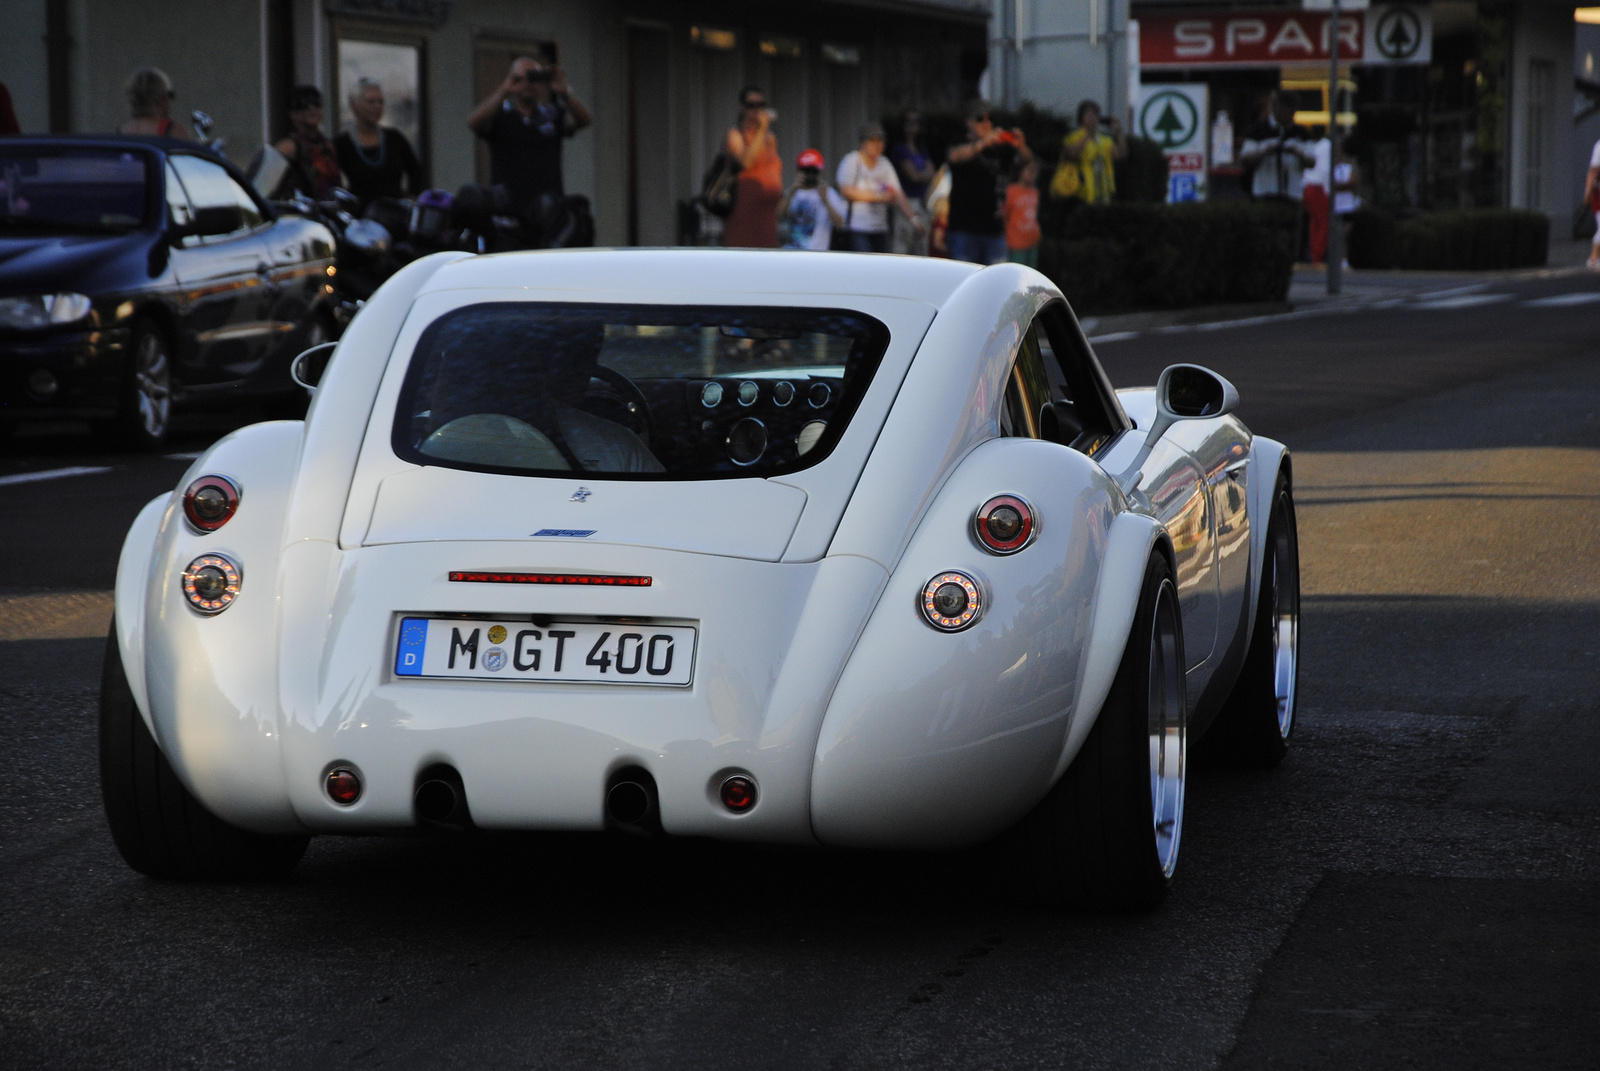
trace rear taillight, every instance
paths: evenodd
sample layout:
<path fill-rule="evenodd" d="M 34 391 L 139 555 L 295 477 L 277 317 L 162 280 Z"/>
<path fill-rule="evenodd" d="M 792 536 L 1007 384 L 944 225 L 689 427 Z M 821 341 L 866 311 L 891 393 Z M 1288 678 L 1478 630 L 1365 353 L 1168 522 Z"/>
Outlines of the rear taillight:
<path fill-rule="evenodd" d="M 1014 553 L 1028 546 L 1036 534 L 1036 520 L 1033 510 L 1026 501 L 1016 495 L 999 495 L 987 501 L 978 509 L 974 519 L 975 535 L 982 546 L 990 552 L 1002 555 Z"/>
<path fill-rule="evenodd" d="M 952 571 L 932 578 L 924 587 L 918 604 L 926 621 L 937 630 L 948 632 L 961 631 L 976 622 L 983 610 L 981 591 L 976 581 L 965 573 Z"/>
<path fill-rule="evenodd" d="M 359 775 L 352 769 L 343 766 L 333 768 L 327 773 L 325 781 L 325 790 L 332 801 L 342 806 L 351 806 L 359 800 L 363 788 Z"/>
<path fill-rule="evenodd" d="M 183 495 L 183 509 L 188 522 L 197 532 L 207 533 L 217 531 L 232 518 L 239 505 L 240 493 L 237 485 L 225 477 L 218 475 L 204 475 L 189 484 Z"/>
<path fill-rule="evenodd" d="M 727 778 L 720 787 L 719 794 L 722 803 L 730 811 L 736 814 L 746 813 L 754 807 L 757 797 L 757 790 L 754 780 L 741 774 Z"/>
<path fill-rule="evenodd" d="M 194 609 L 208 616 L 225 611 L 236 599 L 242 586 L 242 572 L 236 564 L 222 555 L 212 554 L 196 558 L 183 571 L 181 582 L 186 599 Z"/>

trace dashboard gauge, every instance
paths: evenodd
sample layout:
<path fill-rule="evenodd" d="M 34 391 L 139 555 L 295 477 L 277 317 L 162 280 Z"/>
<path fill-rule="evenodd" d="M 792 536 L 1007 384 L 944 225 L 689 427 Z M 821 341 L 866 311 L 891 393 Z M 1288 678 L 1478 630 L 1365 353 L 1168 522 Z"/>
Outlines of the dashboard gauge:
<path fill-rule="evenodd" d="M 746 417 L 735 422 L 730 429 L 726 441 L 730 459 L 737 465 L 746 466 L 757 462 L 764 453 L 768 442 L 768 432 L 763 422 L 753 417 Z"/>
<path fill-rule="evenodd" d="M 819 409 L 827 405 L 831 399 L 832 389 L 827 383 L 818 382 L 811 385 L 807 393 L 808 402 L 811 407 Z"/>
<path fill-rule="evenodd" d="M 819 441 L 827 427 L 826 422 L 821 420 L 813 420 L 802 426 L 798 433 L 796 440 L 797 453 L 802 456 L 809 452 Z"/>
<path fill-rule="evenodd" d="M 782 380 L 774 385 L 772 393 L 773 403 L 780 408 L 789 405 L 794 399 L 796 392 L 794 385 L 790 381 Z"/>
<path fill-rule="evenodd" d="M 748 379 L 739 383 L 737 390 L 737 396 L 739 404 L 746 407 L 754 404 L 759 399 L 759 387 L 757 383 Z"/>
<path fill-rule="evenodd" d="M 724 387 L 716 381 L 706 382 L 701 392 L 700 398 L 702 405 L 708 408 L 714 408 L 720 404 L 724 394 Z"/>

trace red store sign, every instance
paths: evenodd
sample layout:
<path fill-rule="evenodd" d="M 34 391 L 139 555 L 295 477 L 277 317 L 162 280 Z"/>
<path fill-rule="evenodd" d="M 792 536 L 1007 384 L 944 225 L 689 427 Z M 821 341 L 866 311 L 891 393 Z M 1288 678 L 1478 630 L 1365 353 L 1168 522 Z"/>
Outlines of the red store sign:
<path fill-rule="evenodd" d="M 1216 13 L 1140 15 L 1139 21 L 1140 65 L 1152 67 L 1174 66 L 1189 67 L 1237 65 L 1268 66 L 1330 59 L 1331 16 L 1327 13 L 1277 10 L 1269 11 L 1233 11 Z M 1340 13 L 1339 59 L 1360 62 L 1363 58 L 1363 12 Z"/>

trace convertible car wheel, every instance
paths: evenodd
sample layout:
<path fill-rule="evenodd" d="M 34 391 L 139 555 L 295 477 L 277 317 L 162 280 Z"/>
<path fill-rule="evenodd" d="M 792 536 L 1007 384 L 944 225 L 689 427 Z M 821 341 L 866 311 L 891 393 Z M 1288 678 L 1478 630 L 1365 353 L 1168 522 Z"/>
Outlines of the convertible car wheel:
<path fill-rule="evenodd" d="M 172 412 L 172 366 L 169 343 L 160 328 L 147 320 L 141 320 L 134 328 L 130 349 L 130 362 L 113 430 L 123 441 L 137 449 L 156 449 L 165 442 L 170 431 Z"/>
<path fill-rule="evenodd" d="M 1061 781 L 1014 832 L 1013 844 L 1028 885 L 1039 898 L 1051 904 L 1117 910 L 1154 908 L 1165 898 L 1175 869 L 1182 830 L 1187 757 L 1185 684 L 1181 627 L 1171 565 L 1157 553 L 1147 566 L 1139 607 L 1113 687 L 1092 731 Z"/>
<path fill-rule="evenodd" d="M 1277 765 L 1284 758 L 1294 726 L 1297 698 L 1299 593 L 1298 544 L 1292 493 L 1282 474 L 1276 482 L 1266 541 L 1266 549 L 1251 645 L 1238 680 L 1205 741 L 1206 757 L 1228 765 L 1263 768 Z"/>
<path fill-rule="evenodd" d="M 107 643 L 100 702 L 100 770 L 104 805 L 115 844 L 129 866 L 152 877 L 180 879 L 257 880 L 280 877 L 292 870 L 307 849 L 308 837 L 261 835 L 236 828 L 213 816 L 183 785 L 156 744 L 138 710 L 124 672 L 115 629 Z"/>

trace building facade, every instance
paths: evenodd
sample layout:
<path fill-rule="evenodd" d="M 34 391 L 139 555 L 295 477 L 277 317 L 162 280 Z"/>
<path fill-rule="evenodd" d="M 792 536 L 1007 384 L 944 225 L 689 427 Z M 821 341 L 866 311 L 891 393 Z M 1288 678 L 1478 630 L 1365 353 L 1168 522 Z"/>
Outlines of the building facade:
<path fill-rule="evenodd" d="M 1364 199 L 1400 213 L 1496 205 L 1532 208 L 1564 221 L 1578 201 L 1589 149 L 1574 132 L 1574 3 L 1554 0 L 1356 0 L 1341 5 L 1340 56 L 1347 97 L 1337 107 L 1354 112 L 1351 147 L 1362 166 Z M 1296 86 L 1301 108 L 1326 113 L 1326 100 L 1307 83 L 1327 80 L 1332 31 L 1328 0 L 997 0 L 991 27 L 989 86 L 996 99 L 1012 107 L 1024 100 L 1069 115 L 1081 99 L 1096 99 L 1123 117 L 1152 85 L 1204 86 L 1209 132 L 1224 111 L 1235 142 L 1259 115 L 1270 91 Z M 1239 192 L 1241 176 L 1212 145 L 1212 195 Z"/>
<path fill-rule="evenodd" d="M 159 66 L 176 84 L 175 119 L 198 107 L 214 117 L 230 158 L 242 164 L 288 127 L 284 104 L 290 86 L 309 82 L 325 91 L 329 134 L 349 120 L 344 98 L 358 76 L 377 77 L 390 103 L 386 121 L 414 138 L 433 185 L 449 189 L 487 178 L 487 156 L 464 123 L 474 104 L 502 81 L 512 58 L 526 53 L 559 62 L 596 121 L 564 146 L 566 188 L 591 198 L 602 244 L 671 244 L 677 236 L 678 204 L 698 193 L 702 175 L 736 116 L 739 87 L 761 85 L 779 114 L 776 130 L 787 173 L 801 148 L 818 147 L 832 162 L 854 147 L 858 124 L 898 107 L 954 108 L 975 92 L 984 62 L 990 0 L 834 0 L 803 5 L 753 0 L 125 0 L 11 0 L 0 46 L 0 75 L 10 88 L 24 131 L 113 131 L 127 116 L 122 83 L 138 66 Z"/>

